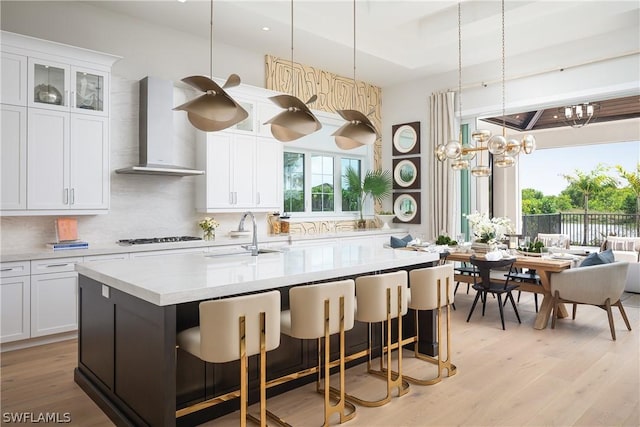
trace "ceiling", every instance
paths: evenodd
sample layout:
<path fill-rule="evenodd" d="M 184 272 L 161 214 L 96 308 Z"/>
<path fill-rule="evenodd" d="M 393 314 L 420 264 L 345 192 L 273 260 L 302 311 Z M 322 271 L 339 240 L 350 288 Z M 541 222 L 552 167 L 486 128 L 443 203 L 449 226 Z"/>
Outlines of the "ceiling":
<path fill-rule="evenodd" d="M 640 2 L 635 0 L 617 1 L 594 1 L 506 0 L 505 8 L 506 76 L 559 69 L 640 51 Z M 403 82 L 458 71 L 458 21 L 456 1 L 357 0 L 356 13 L 356 78 L 384 87 Z M 353 2 L 348 0 L 296 0 L 294 4 L 294 60 L 345 76 L 353 76 Z M 269 54 L 289 59 L 291 54 L 291 3 L 287 0 L 215 0 L 214 55 L 216 42 L 263 54 Z M 479 83 L 480 79 L 500 77 L 501 39 L 501 5 L 499 1 L 483 1 L 467 0 L 461 4 L 463 84 Z M 189 0 L 183 3 L 171 0 L 157 1 L 86 1 L 88 5 L 131 16 L 209 39 L 209 1 Z M 262 31 L 266 25 L 271 31 Z"/>
<path fill-rule="evenodd" d="M 564 114 L 564 107 L 572 104 L 564 105 L 513 114 L 504 115 L 504 124 L 506 128 L 522 131 L 531 131 L 568 126 L 572 123 L 566 120 Z M 628 119 L 640 117 L 640 96 L 632 96 L 591 102 L 590 104 L 594 106 L 594 114 L 589 123 L 601 123 L 611 121 Z M 495 117 L 482 118 L 481 120 L 499 125 L 503 124 L 503 116 L 493 116 Z M 585 120 L 576 122 L 578 124 L 583 123 Z"/>

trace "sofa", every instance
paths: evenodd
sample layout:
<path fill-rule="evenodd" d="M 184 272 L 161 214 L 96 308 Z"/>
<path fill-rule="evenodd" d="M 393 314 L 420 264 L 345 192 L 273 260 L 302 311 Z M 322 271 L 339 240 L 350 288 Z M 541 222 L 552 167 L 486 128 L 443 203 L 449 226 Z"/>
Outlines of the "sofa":
<path fill-rule="evenodd" d="M 612 249 L 616 261 L 630 262 L 626 280 L 625 291 L 629 292 L 640 293 L 640 237 L 626 237 L 608 236 L 602 245 L 601 250 Z"/>

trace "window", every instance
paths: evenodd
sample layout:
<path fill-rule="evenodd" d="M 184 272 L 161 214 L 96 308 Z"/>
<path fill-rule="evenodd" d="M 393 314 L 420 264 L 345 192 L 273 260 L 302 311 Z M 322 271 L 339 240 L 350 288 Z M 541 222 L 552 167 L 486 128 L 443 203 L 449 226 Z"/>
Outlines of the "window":
<path fill-rule="evenodd" d="M 284 151 L 284 212 L 303 212 L 317 214 L 338 214 L 358 211 L 357 197 L 348 192 L 346 186 L 346 170 L 350 167 L 360 173 L 365 158 L 357 156 L 343 157 L 343 154 L 308 152 L 310 153 Z M 305 202 L 306 200 L 311 200 L 310 207 Z"/>
<path fill-rule="evenodd" d="M 311 190 L 312 212 L 334 212 L 334 166 L 333 157 L 322 155 L 311 155 L 311 161 L 312 165 L 311 174 L 312 187 Z"/>
<path fill-rule="evenodd" d="M 342 193 L 342 211 L 358 211 L 358 201 L 357 196 L 349 192 L 347 188 L 348 186 L 346 176 L 346 172 L 349 167 L 356 171 L 362 179 L 361 170 L 361 160 L 357 159 L 349 158 L 343 158 L 341 161 L 341 181 L 342 183 L 341 187 Z"/>
<path fill-rule="evenodd" d="M 333 134 L 345 121 L 334 113 L 316 112 L 316 116 L 322 121 L 322 128 L 316 132 L 286 144 L 283 159 L 283 189 L 284 211 L 288 213 L 296 213 L 296 217 L 353 217 L 358 210 L 357 199 L 346 192 L 345 172 L 349 166 L 360 174 L 372 166 L 373 146 L 363 146 L 347 151 L 341 150 L 336 147 Z M 365 212 L 372 212 L 372 204 L 366 203 Z"/>

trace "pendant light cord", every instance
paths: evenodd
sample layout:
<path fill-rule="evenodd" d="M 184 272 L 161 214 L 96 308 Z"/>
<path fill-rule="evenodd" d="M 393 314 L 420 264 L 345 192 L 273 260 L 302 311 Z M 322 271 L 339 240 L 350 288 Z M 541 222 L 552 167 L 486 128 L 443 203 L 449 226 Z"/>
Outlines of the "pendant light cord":
<path fill-rule="evenodd" d="M 461 116 L 462 106 L 461 99 L 462 85 L 461 70 L 462 66 L 461 55 L 461 2 L 458 2 L 458 8 L 457 6 L 458 16 L 458 93 L 459 127 L 459 141 L 462 145 L 462 131 L 461 133 L 462 125 L 462 114 Z"/>
<path fill-rule="evenodd" d="M 505 122 L 506 124 L 505 115 L 506 94 L 505 85 L 505 2 L 506 1 L 502 0 L 501 5 L 501 21 L 502 35 L 501 33 L 502 41 L 501 39 L 502 45 L 502 101 L 502 125 L 503 137 L 506 137 L 506 133 Z"/>
<path fill-rule="evenodd" d="M 291 33 L 290 37 L 291 47 L 291 60 L 290 64 L 291 82 L 291 93 L 294 97 L 296 94 L 294 79 L 294 7 L 293 0 L 291 0 L 290 6 L 291 24 Z"/>
<path fill-rule="evenodd" d="M 356 0 L 353 0 L 353 80 L 354 86 L 352 96 L 352 110 L 355 110 L 356 98 L 357 87 L 356 76 Z"/>
<path fill-rule="evenodd" d="M 213 81 L 213 0 L 211 0 L 210 5 L 210 59 L 210 77 Z"/>

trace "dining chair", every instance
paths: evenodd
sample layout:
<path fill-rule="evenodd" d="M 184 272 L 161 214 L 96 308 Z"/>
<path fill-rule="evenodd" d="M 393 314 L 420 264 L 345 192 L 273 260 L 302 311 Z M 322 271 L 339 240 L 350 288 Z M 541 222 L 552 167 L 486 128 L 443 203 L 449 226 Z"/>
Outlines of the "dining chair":
<path fill-rule="evenodd" d="M 470 257 L 470 263 L 474 266 L 478 268 L 478 273 L 474 278 L 473 288 L 477 291 L 476 295 L 468 316 L 467 321 L 468 323 L 480 297 L 483 305 L 482 313 L 484 317 L 487 298 L 488 293 L 497 297 L 503 331 L 505 329 L 504 316 L 502 300 L 502 294 L 505 298 L 510 300 L 519 323 L 521 322 L 513 296 L 511 292 L 519 286 L 511 284 L 508 276 L 505 281 L 491 280 L 490 273 L 492 269 L 503 268 L 511 268 L 516 259 L 504 259 L 495 261 L 491 261 L 480 259 L 474 255 Z"/>
<path fill-rule="evenodd" d="M 534 269 L 528 269 L 526 272 L 519 268 L 511 266 L 508 273 L 504 275 L 511 281 L 515 283 L 520 282 L 530 283 L 535 285 L 542 286 L 540 277 Z M 535 291 L 534 294 L 535 312 L 538 313 L 538 295 Z M 518 290 L 517 298 L 516 299 L 519 304 L 522 291 Z M 503 303 L 503 306 L 507 303 L 506 299 Z"/>

